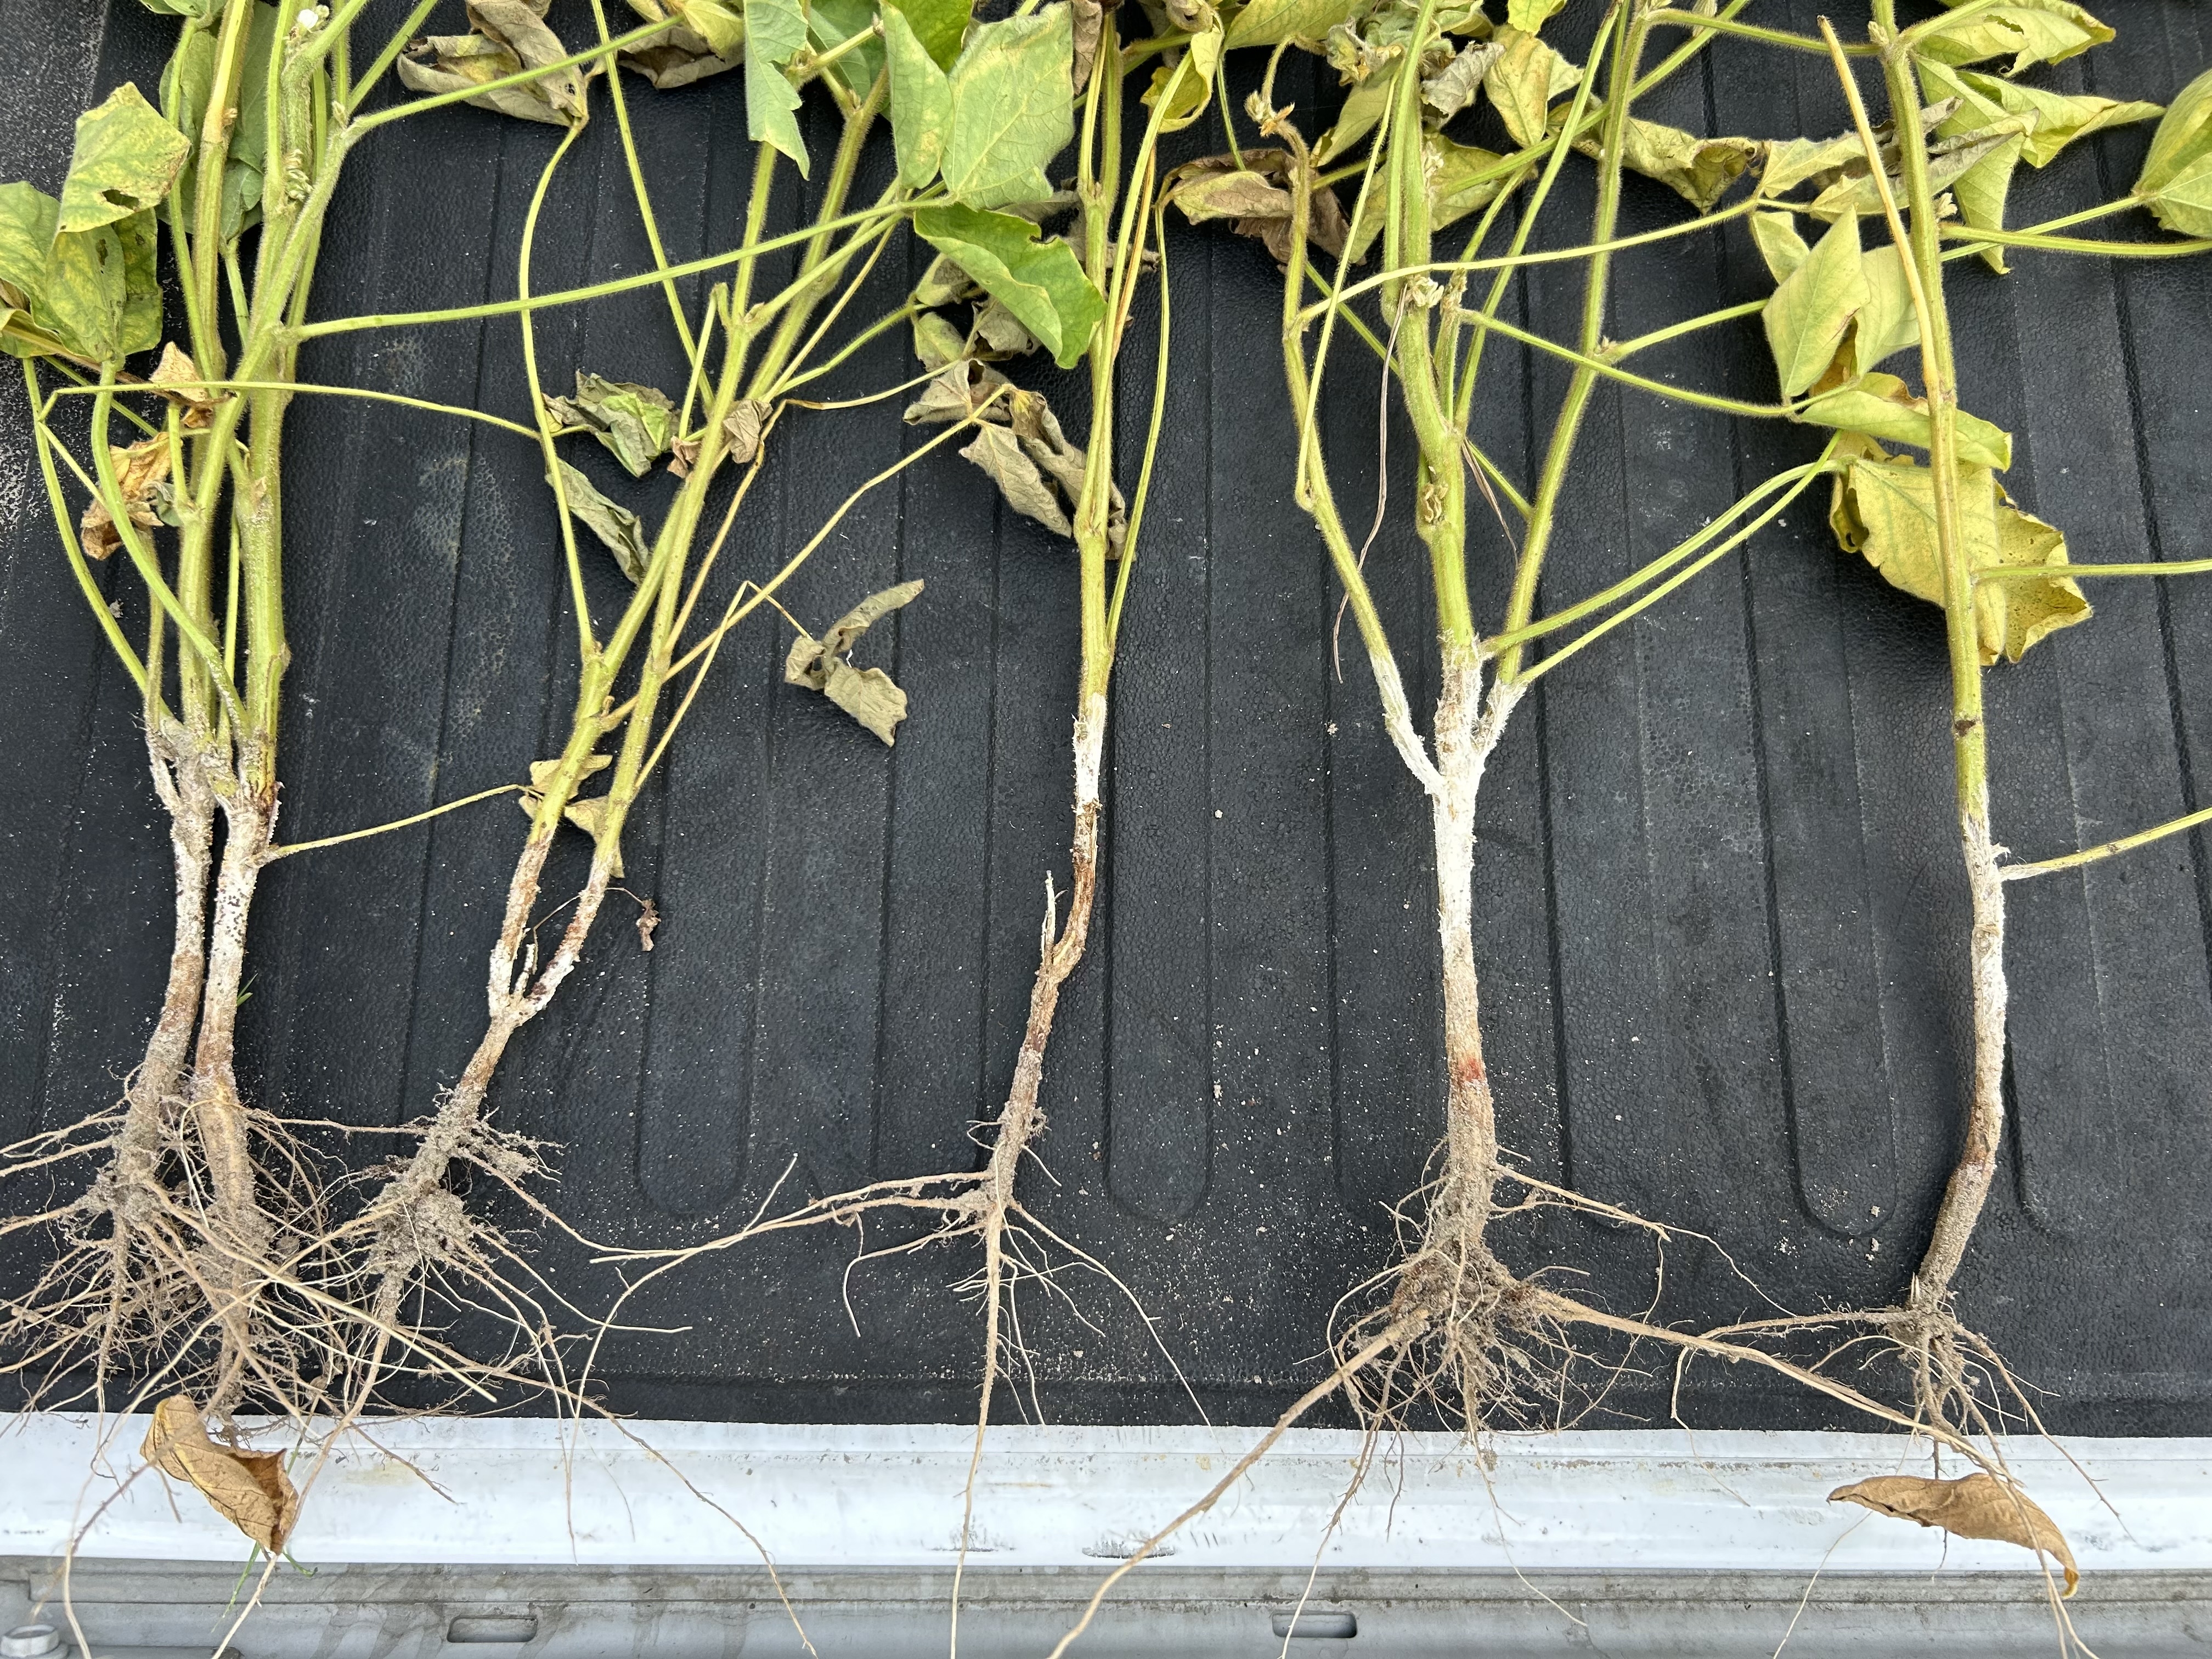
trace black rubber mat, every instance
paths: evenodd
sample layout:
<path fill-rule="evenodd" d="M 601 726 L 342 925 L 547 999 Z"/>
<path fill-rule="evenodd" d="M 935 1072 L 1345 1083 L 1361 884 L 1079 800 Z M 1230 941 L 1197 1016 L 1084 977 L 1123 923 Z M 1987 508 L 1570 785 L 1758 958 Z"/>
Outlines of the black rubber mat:
<path fill-rule="evenodd" d="M 1073 1266 L 1018 1304 L 1035 1365 L 1005 1409 L 1120 1422 L 1269 1416 L 1316 1374 L 1332 1304 L 1392 1254 L 1389 1209 L 1441 1133 L 1441 1079 L 1425 813 L 1382 738 L 1356 651 L 1330 671 L 1334 590 L 1322 549 L 1291 497 L 1277 286 L 1257 244 L 1184 228 L 1171 238 L 1177 368 L 1117 675 L 1109 780 L 1109 882 L 1089 959 L 1063 999 L 1027 1201 L 1155 1316 Z M 1495 757 L 1477 853 L 1478 945 L 1504 1135 L 1530 1170 L 1682 1230 L 1665 1249 L 1661 1317 L 1700 1322 L 1881 1302 L 1901 1292 L 1961 1133 L 1966 895 L 1951 826 L 1947 681 L 1938 615 L 1838 554 L 1810 495 L 1753 546 L 1548 676 Z M 1073 558 L 962 461 L 933 457 L 867 499 L 793 584 L 793 610 L 818 627 L 864 592 L 926 579 L 879 650 L 915 714 L 885 750 L 822 700 L 779 684 L 784 637 L 740 634 L 635 819 L 628 870 L 664 917 L 650 954 L 611 911 L 584 968 L 512 1053 L 495 1096 L 507 1126 L 561 1145 L 555 1203 L 576 1228 L 616 1243 L 712 1238 L 784 1194 L 968 1165 L 973 1125 L 1004 1097 L 1038 943 L 1048 871 L 1064 877 L 1075 625 Z M 2008 1156 L 1960 1286 L 1969 1321 L 2075 1432 L 2212 1432 L 2212 985 L 2204 848 L 2172 840 L 2014 890 Z M 306 398 L 292 416 L 285 833 L 291 839 L 391 818 L 515 778 L 558 744 L 574 681 L 553 512 L 533 450 L 501 431 L 386 406 Z M 11 1136 L 104 1106 L 146 1029 L 167 962 L 166 851 L 131 695 L 104 655 L 58 555 L 26 441 L 20 392 L 0 389 L 0 1125 Z M 2199 557 L 2212 550 L 2212 264 L 2015 258 L 2014 275 L 1955 267 L 1966 401 L 2017 434 L 2010 487 L 2082 560 Z M 427 1111 L 481 1026 L 486 951 L 523 825 L 503 801 L 278 866 L 264 884 L 244 1054 L 258 1097 L 296 1115 L 385 1128 Z M 981 1346 L 962 1248 L 848 1266 L 902 1234 L 816 1233 L 708 1257 L 658 1286 L 602 1366 L 617 1406 L 653 1416 L 933 1421 L 969 1414 Z M 2212 586 L 2106 582 L 2097 617 L 1989 675 L 1999 839 L 2045 857 L 2179 814 L 2212 743 Z M 383 131 L 350 162 L 322 259 L 315 312 L 329 317 L 509 295 L 527 198 L 555 135 L 474 110 L 434 113 Z M 1645 397 L 1601 393 L 1545 584 L 1558 604 L 1632 569 L 1815 441 Z M 150 89 L 170 27 L 128 0 L 0 0 L 0 174 L 57 188 L 71 118 L 125 78 Z M 733 245 L 749 171 L 738 76 L 633 101 L 672 252 Z M 737 533 L 728 580 L 769 569 L 913 434 L 897 404 L 796 418 Z M 527 409 L 512 321 L 340 337 L 315 349 L 308 377 L 510 415 Z M 1644 112 L 1756 136 L 1841 131 L 1841 97 L 1818 58 L 1712 47 Z M 612 123 L 603 121 L 557 175 L 533 276 L 540 292 L 647 262 Z M 2046 83 L 2161 100 L 2212 60 L 2212 15 L 2191 0 L 2106 0 L 2118 43 L 2044 73 Z M 1639 251 L 1623 263 L 1611 333 L 1625 338 L 1765 288 L 1741 228 Z M 580 368 L 673 385 L 680 359 L 649 291 L 544 315 L 549 382 Z M 1633 1312 L 1653 1300 L 1652 1243 L 1601 1224 L 1517 1223 L 1505 1246 Z M 2119 196 L 2147 128 L 2072 149 L 2014 185 L 2013 222 Z M 1326 435 L 1348 514 L 1364 525 L 1377 452 L 1376 363 L 1340 356 Z M 1495 347 L 1479 436 L 1525 471 L 1562 378 Z M 1758 1377 L 1694 1370 L 1680 1408 L 1694 1425 L 1813 1427 L 1840 1418 Z M 1434 695 L 1419 647 L 1426 576 L 1395 494 L 1371 563 L 1420 706 Z M 1763 399 L 1772 381 L 1756 331 L 1699 337 L 1652 372 Z M 1675 1382 L 1670 1358 L 1581 1379 L 1596 1422 L 1662 1423 Z M 1580 303 L 1571 265 L 1535 270 L 1514 300 L 1534 327 L 1569 333 Z M 912 372 L 894 337 L 823 384 L 843 396 Z M 548 1240 L 542 1258 L 581 1302 L 604 1296 L 605 1269 Z M 1495 619 L 1509 553 L 1476 526 L 1477 615 Z M 1131 410 L 1150 393 L 1146 305 L 1121 370 Z M 1671 220 L 1680 204 L 1631 181 L 1626 228 Z M 1579 241 L 1588 169 L 1570 167 L 1554 233 Z M 1081 378 L 1020 367 L 1080 428 Z M 1774 21 L 1809 29 L 1814 0 L 1772 0 Z M 560 0 L 553 21 L 580 39 L 588 13 Z"/>

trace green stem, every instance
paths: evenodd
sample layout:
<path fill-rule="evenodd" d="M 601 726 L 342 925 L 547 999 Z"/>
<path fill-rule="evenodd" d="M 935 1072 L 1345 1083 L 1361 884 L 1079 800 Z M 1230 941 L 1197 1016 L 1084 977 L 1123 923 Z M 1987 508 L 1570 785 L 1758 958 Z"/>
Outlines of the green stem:
<path fill-rule="evenodd" d="M 533 319 L 526 311 L 520 315 L 520 334 L 527 388 L 547 482 L 554 495 L 575 617 L 580 661 L 589 665 L 598 651 L 563 469 L 556 447 L 556 429 L 546 401 L 538 360 Z M 583 129 L 580 124 L 568 126 L 540 173 L 526 215 L 518 258 L 518 290 L 520 297 L 528 298 L 535 234 L 553 176 Z"/>
<path fill-rule="evenodd" d="M 616 116 L 619 136 L 635 198 L 656 270 L 665 272 L 669 264 L 634 135 L 619 65 L 606 76 L 607 88 Z M 672 278 L 664 283 L 664 290 L 676 331 L 688 361 L 697 363 L 700 353 Z M 611 46 L 603 0 L 591 0 L 594 21 L 602 46 Z"/>

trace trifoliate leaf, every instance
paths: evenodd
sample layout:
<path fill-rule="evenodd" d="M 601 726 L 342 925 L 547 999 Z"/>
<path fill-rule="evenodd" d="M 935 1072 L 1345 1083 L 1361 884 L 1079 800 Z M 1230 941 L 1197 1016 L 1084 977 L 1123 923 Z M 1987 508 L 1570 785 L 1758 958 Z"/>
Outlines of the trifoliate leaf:
<path fill-rule="evenodd" d="M 1072 21 L 1066 5 L 1054 5 L 1042 13 L 976 27 L 949 76 L 952 112 L 941 167 L 947 191 L 969 208 L 988 209 L 1038 198 L 1051 193 L 1043 169 L 1073 138 Z"/>
<path fill-rule="evenodd" d="M 1926 398 L 1913 395 L 1903 381 L 1887 374 L 1869 373 L 1809 399 L 1798 417 L 1809 423 L 1852 432 L 1925 450 L 1930 447 L 1930 417 Z M 2002 471 L 2012 465 L 2011 435 L 1998 427 L 1960 410 L 1954 415 L 1955 443 L 1959 459 Z"/>
<path fill-rule="evenodd" d="M 191 148 L 188 139 L 147 103 L 134 84 L 125 82 L 99 106 L 76 118 L 75 147 L 60 199 L 58 234 L 80 232 L 107 225 L 157 207 L 167 196 Z"/>
<path fill-rule="evenodd" d="M 1104 303 L 1066 241 L 1054 238 L 1039 240 L 1037 226 L 1024 218 L 962 206 L 933 206 L 916 209 L 912 218 L 916 233 L 951 258 L 1026 326 L 1064 368 L 1072 368 L 1079 360 L 1104 312 Z"/>
<path fill-rule="evenodd" d="M 1893 586 L 1940 606 L 1944 594 L 1931 471 L 1907 456 L 1892 458 L 1872 441 L 1860 440 L 1843 453 L 1850 459 L 1836 479 L 1830 514 L 1831 525 L 1844 550 L 1863 554 Z M 1986 467 L 1961 464 L 1959 472 L 1962 549 L 1971 570 L 2004 565 L 2038 567 L 2067 562 L 2064 538 L 2057 529 L 2015 508 Z M 2048 633 L 2087 619 L 2092 609 L 2071 578 L 1978 582 L 1973 592 L 1981 661 L 1987 666 L 2002 655 L 2014 662 Z"/>
<path fill-rule="evenodd" d="M 803 178 L 809 173 L 807 151 L 795 117 L 801 98 L 784 70 L 807 43 L 807 23 L 802 0 L 744 0 L 745 86 L 749 136 L 757 143 L 767 143 L 793 161 Z"/>
<path fill-rule="evenodd" d="M 1764 311 L 1763 320 L 1785 397 L 1795 398 L 1825 376 L 1846 331 L 1868 299 L 1855 216 L 1840 216 L 1802 263 L 1780 283 Z"/>
<path fill-rule="evenodd" d="M 641 580 L 649 563 L 650 551 L 642 524 L 637 514 L 604 496 L 584 474 L 566 462 L 560 462 L 561 476 L 569 512 L 587 527 L 613 555 L 623 574 L 635 583 Z"/>

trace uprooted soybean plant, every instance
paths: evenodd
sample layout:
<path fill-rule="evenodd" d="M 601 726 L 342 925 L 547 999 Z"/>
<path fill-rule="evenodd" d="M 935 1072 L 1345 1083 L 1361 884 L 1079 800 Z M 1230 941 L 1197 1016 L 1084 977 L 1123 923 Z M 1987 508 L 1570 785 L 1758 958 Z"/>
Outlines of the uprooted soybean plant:
<path fill-rule="evenodd" d="M 1061 989 L 1085 956 L 1111 830 L 1101 787 L 1174 362 L 1170 220 L 1237 230 L 1279 272 L 1282 398 L 1268 416 L 1349 611 L 1391 748 L 1425 797 L 1433 861 L 1445 1097 L 1403 1109 L 1443 1133 L 1431 1176 L 1401 1211 L 1402 1256 L 1376 1279 L 1345 1286 L 1327 1372 L 1209 1492 L 1101 1586 L 1212 1505 L 1281 1434 L 1325 1401 L 1378 1431 L 1436 1411 L 1479 1432 L 1546 1419 L 1584 1342 L 1760 1366 L 1972 1468 L 1953 1481 L 1893 1476 L 1837 1495 L 1964 1536 L 2002 1537 L 2074 1566 L 2063 1538 L 2005 1472 L 2002 1435 L 2036 1424 L 1952 1287 L 1997 1167 L 2004 1111 L 2006 886 L 2110 856 L 2200 823 L 2193 815 L 2034 863 L 2012 859 L 1992 821 L 1982 681 L 2057 629 L 2095 624 L 2082 581 L 2189 576 L 2212 561 L 2072 563 L 2063 500 L 2040 519 L 2006 492 L 2013 438 L 1972 410 L 1978 365 L 1954 347 L 1946 293 L 2008 260 L 2189 257 L 2212 249 L 2212 76 L 2166 106 L 2054 90 L 2047 72 L 2112 37 L 2069 0 L 1975 0 L 1900 17 L 1894 0 L 1841 9 L 1817 34 L 1773 27 L 1747 0 L 1170 0 L 1028 4 L 994 18 L 962 0 L 146 0 L 179 30 L 156 98 L 126 84 L 81 118 L 60 197 L 0 186 L 0 325 L 20 362 L 58 579 L 78 587 L 137 690 L 154 790 L 167 817 L 175 945 L 143 1054 L 79 1120 L 9 1149 L 15 1189 L 54 1195 L 3 1224 L 52 1264 L 10 1308 L 6 1362 L 44 1406 L 161 1404 L 149 1458 L 281 1549 L 300 1496 L 265 1454 L 244 1450 L 241 1413 L 276 1413 L 302 1447 L 390 1407 L 394 1384 L 587 1407 L 605 1320 L 574 1309 L 483 1214 L 495 1187 L 559 1228 L 556 1157 L 492 1121 L 508 1043 L 574 975 L 611 897 L 632 809 L 657 775 L 732 631 L 775 617 L 793 634 L 782 678 L 852 715 L 854 744 L 894 741 L 906 694 L 866 659 L 870 630 L 927 599 L 917 582 L 803 620 L 777 597 L 868 491 L 951 443 L 1013 511 L 1073 542 L 1071 884 L 1038 872 L 1044 923 L 1028 1015 L 975 1163 L 774 1205 L 708 1243 L 621 1252 L 633 1289 L 772 1233 L 918 1217 L 925 1226 L 884 1255 L 974 1239 L 985 1334 L 975 1455 L 1018 1358 L 1013 1287 L 1071 1261 L 1145 1291 L 1024 1206 L 1016 1188 L 1043 1129 L 1040 1091 Z M 1665 1237 L 1665 1218 L 1536 1177 L 1501 1152 L 1478 992 L 1478 795 L 1533 686 L 1824 493 L 1838 549 L 1928 605 L 1949 663 L 1960 866 L 1971 897 L 1972 1079 L 1956 1168 L 1923 1258 L 1888 1304 L 1697 1330 L 1609 1309 L 1555 1287 L 1561 1261 L 1514 1261 L 1491 1229 L 1504 1214 L 1576 1211 Z M 362 397 L 474 422 L 556 504 L 559 540 L 531 550 L 574 633 L 556 752 L 516 756 L 503 787 L 343 833 L 286 844 L 277 834 L 285 748 L 286 570 L 313 544 L 313 504 L 287 519 L 286 413 L 301 397 Z M 313 1102 L 245 1098 L 236 1074 L 251 915 L 263 871 L 511 793 L 529 814 L 489 941 L 484 1031 L 465 1071 L 417 1103 L 398 1154 L 349 1175 L 317 1142 Z M 556 129 L 525 218 L 511 298 L 405 313 L 322 317 L 311 302 L 347 157 L 425 110 L 462 104 Z M 1588 530 L 1577 521 L 1578 444 L 1605 385 L 1789 430 L 1802 457 L 1595 593 L 1559 594 L 1547 557 Z M 735 246 L 675 257 L 629 100 L 742 75 L 750 168 Z M 904 398 L 915 436 L 755 575 L 711 582 L 780 447 L 843 407 Z M 483 410 L 317 380 L 313 342 L 335 336 L 430 337 L 484 319 L 513 329 L 530 389 L 523 409 Z M 1850 118 L 1837 131 L 1698 135 L 1636 112 L 1715 49 L 1788 54 L 1832 73 Z M 618 145 L 653 269 L 577 288 L 540 290 L 562 165 L 580 145 Z M 1765 297 L 1612 337 L 1621 259 L 1634 248 L 1739 227 L 1757 252 Z M 1324 422 L 1333 353 L 1378 362 L 1414 451 L 1373 528 L 1340 502 Z M 656 386 L 621 363 L 541 362 L 538 319 L 554 308 L 657 289 L 684 383 Z M 2118 126 L 2154 124 L 2134 187 L 2030 225 L 2006 223 L 2013 174 Z M 1524 472 L 1475 433 L 1534 361 L 1565 375 Z M 1665 349 L 1685 340 L 1756 342 L 1773 374 L 1762 399 L 1682 385 Z M 1390 616 L 1369 581 L 1386 514 L 1426 550 L 1430 602 Z M 1141 289 L 1153 284 L 1158 351 L 1139 418 L 1117 406 L 1115 372 Z M 1579 281 L 1568 337 L 1514 319 L 1510 301 L 1539 265 Z M 1057 409 L 996 366 L 1038 351 L 1088 375 L 1089 407 Z M 869 315 L 870 280 L 911 238 L 935 256 L 897 304 Z M 1627 234 L 1623 192 L 1656 181 L 1691 210 L 1665 227 Z M 1309 110 L 1280 92 L 1290 52 L 1318 57 L 1341 97 Z M 889 388 L 853 383 L 869 343 L 910 338 L 915 372 Z M 1400 659 L 1432 635 L 1439 676 L 1425 733 Z M 574 465 L 594 443 L 631 478 L 677 482 L 623 499 Z M 495 1352 L 452 1334 L 456 1309 L 491 1307 L 509 1336 Z M 815 98 L 840 123 L 834 154 L 810 154 L 798 113 Z M 548 887 L 564 836 L 588 838 L 579 885 Z M 807 180 L 801 228 L 770 234 L 777 191 Z M 2072 234 L 2097 219 L 2150 221 L 2128 240 Z"/>

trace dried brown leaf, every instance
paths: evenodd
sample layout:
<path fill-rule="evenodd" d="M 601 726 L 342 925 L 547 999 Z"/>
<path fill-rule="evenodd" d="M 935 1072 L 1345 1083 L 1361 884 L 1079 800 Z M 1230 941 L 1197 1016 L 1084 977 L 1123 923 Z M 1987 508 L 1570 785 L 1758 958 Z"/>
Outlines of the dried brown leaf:
<path fill-rule="evenodd" d="M 1838 1488 L 1830 1493 L 1828 1501 L 1856 1503 L 1880 1513 L 1943 1530 L 1957 1537 L 2008 1542 L 2053 1557 L 2063 1567 L 2067 1595 L 2072 1594 L 2080 1579 L 2075 1562 L 2064 1536 L 2050 1517 L 2017 1487 L 2006 1485 L 1986 1472 L 1978 1472 L 1954 1480 L 1903 1475 L 1875 1477 Z"/>
<path fill-rule="evenodd" d="M 168 438 L 163 433 L 126 448 L 109 447 L 110 461 L 132 522 L 149 528 L 158 520 L 154 498 L 157 487 L 168 477 L 172 460 Z M 104 499 L 96 497 L 87 507 L 79 523 L 83 553 L 95 560 L 106 560 L 123 544 Z"/>
<path fill-rule="evenodd" d="M 887 744 L 894 744 L 896 727 L 907 716 L 908 704 L 904 692 L 879 668 L 855 669 L 844 658 L 877 622 L 916 599 L 923 591 L 924 582 L 920 578 L 869 595 L 837 620 L 819 641 L 800 631 L 787 653 L 785 682 L 821 691 Z"/>
<path fill-rule="evenodd" d="M 198 1490 L 218 1512 L 270 1554 L 280 1553 L 297 1517 L 300 1499 L 283 1468 L 283 1457 L 278 1453 L 246 1451 L 217 1444 L 208 1437 L 199 1412 L 188 1397 L 179 1394 L 158 1404 L 142 1447 L 142 1456 L 165 1474 Z"/>

